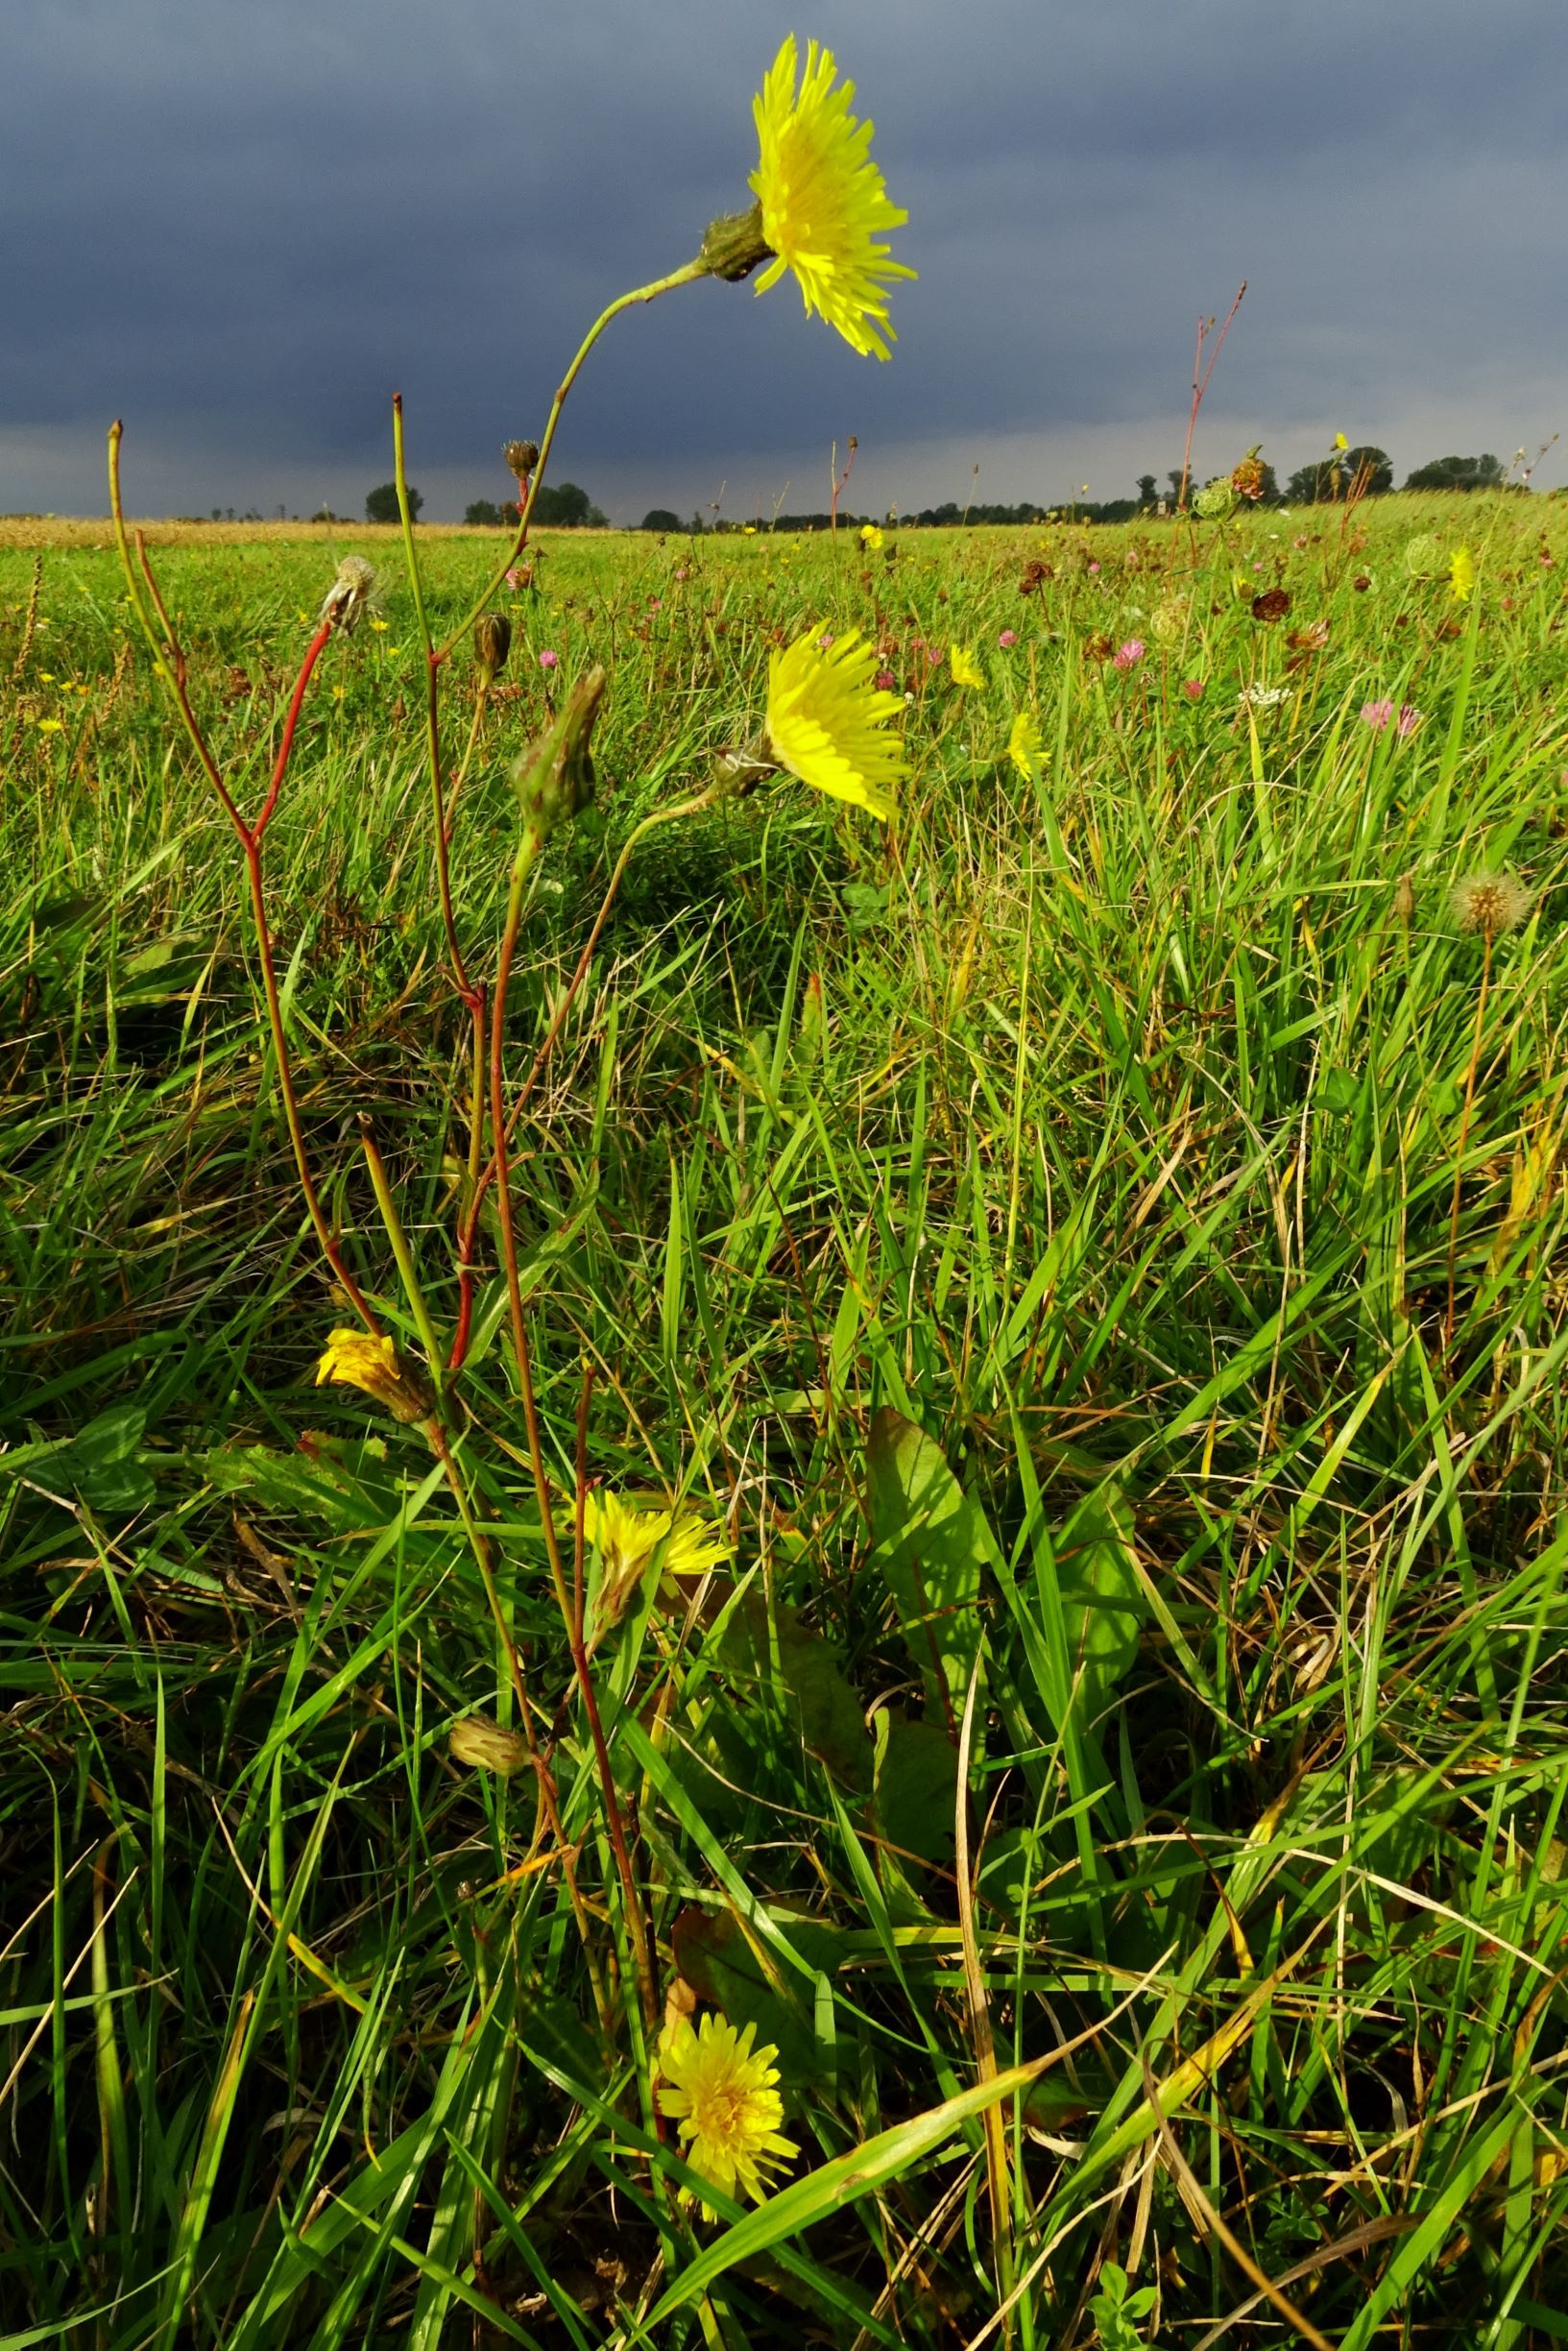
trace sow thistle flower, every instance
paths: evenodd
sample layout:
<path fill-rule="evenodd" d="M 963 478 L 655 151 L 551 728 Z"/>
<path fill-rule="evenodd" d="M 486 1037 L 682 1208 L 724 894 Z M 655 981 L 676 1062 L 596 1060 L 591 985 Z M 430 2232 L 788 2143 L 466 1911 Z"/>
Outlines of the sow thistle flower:
<path fill-rule="evenodd" d="M 1030 784 L 1037 780 L 1043 766 L 1046 755 L 1038 723 L 1031 711 L 1022 710 L 1013 718 L 1007 747 L 1007 756 L 1021 775 Z"/>
<path fill-rule="evenodd" d="M 833 54 L 810 41 L 797 90 L 798 52 L 792 34 L 784 38 L 753 109 L 760 145 L 760 163 L 748 181 L 760 211 L 760 233 L 772 259 L 756 286 L 759 295 L 777 283 L 787 268 L 799 283 L 808 316 L 815 310 L 857 351 L 886 360 L 895 333 L 888 320 L 887 285 L 918 273 L 893 260 L 881 234 L 907 222 L 907 212 L 890 203 L 880 170 L 869 158 L 873 126 L 849 112 L 856 85 L 847 81 L 835 88 L 836 67 Z"/>
<path fill-rule="evenodd" d="M 874 523 L 868 522 L 861 525 L 858 536 L 862 546 L 869 551 L 880 551 L 884 546 L 884 535 L 880 527 Z"/>
<path fill-rule="evenodd" d="M 661 1588 L 669 1598 L 679 1595 L 679 1578 L 696 1576 L 728 1563 L 734 1557 L 734 1546 L 702 1513 L 659 1507 L 639 1509 L 606 1489 L 586 1495 L 583 1515 L 585 1543 L 599 1553 L 600 1580 L 594 1603 L 592 1644 L 618 1622 L 637 1594 L 656 1553 L 660 1555 Z"/>
<path fill-rule="evenodd" d="M 773 2044 L 754 2050 L 755 2024 L 747 2024 L 739 2033 L 724 2017 L 709 2013 L 695 2029 L 685 2018 L 665 2024 L 657 2048 L 660 2112 L 677 2122 L 683 2158 L 696 2173 L 731 2197 L 740 2189 L 760 2204 L 774 2184 L 766 2177 L 799 2155 L 799 2145 L 779 2132 L 783 2115 Z M 705 2202 L 702 2209 L 709 2219 L 718 2217 Z"/>
<path fill-rule="evenodd" d="M 333 1383 L 356 1387 L 383 1405 L 398 1422 L 411 1423 L 427 1418 L 434 1403 L 422 1377 L 400 1360 L 390 1336 L 374 1336 L 351 1328 L 333 1329 L 317 1367 L 315 1385 Z"/>
<path fill-rule="evenodd" d="M 950 645 L 950 669 L 954 684 L 968 688 L 985 688 L 987 681 L 973 653 L 954 642 Z"/>
<path fill-rule="evenodd" d="M 1456 599 L 1463 601 L 1471 595 L 1475 582 L 1475 565 L 1467 547 L 1457 547 L 1450 559 L 1448 568 L 1451 590 Z"/>
<path fill-rule="evenodd" d="M 857 630 L 848 630 L 824 646 L 824 625 L 818 621 L 792 644 L 770 657 L 765 737 L 773 762 L 819 791 L 862 808 L 882 820 L 895 814 L 893 789 L 908 771 L 900 741 L 884 726 L 904 706 L 895 694 L 872 687 L 879 658 Z"/>

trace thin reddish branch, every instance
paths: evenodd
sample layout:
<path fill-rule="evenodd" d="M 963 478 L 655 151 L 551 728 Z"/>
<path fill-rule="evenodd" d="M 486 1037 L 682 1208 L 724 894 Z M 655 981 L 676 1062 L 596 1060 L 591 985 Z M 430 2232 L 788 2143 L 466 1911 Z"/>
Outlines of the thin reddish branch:
<path fill-rule="evenodd" d="M 1216 324 L 1213 315 L 1198 323 L 1193 383 L 1193 398 L 1188 424 L 1177 509 L 1178 513 L 1185 510 L 1190 470 L 1191 451 L 1197 417 L 1222 346 L 1245 294 L 1247 281 L 1243 279 L 1216 339 L 1207 369 L 1200 374 L 1204 342 Z"/>

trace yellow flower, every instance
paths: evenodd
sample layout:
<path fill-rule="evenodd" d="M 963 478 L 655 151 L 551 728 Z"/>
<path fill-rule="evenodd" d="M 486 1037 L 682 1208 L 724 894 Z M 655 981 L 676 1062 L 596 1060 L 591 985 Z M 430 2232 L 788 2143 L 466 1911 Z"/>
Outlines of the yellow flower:
<path fill-rule="evenodd" d="M 51 716 L 45 716 L 37 719 L 36 724 L 38 731 L 49 733 L 61 731 L 62 723 L 59 718 Z"/>
<path fill-rule="evenodd" d="M 732 2197 L 739 2188 L 760 2203 L 765 2199 L 773 2184 L 763 2176 L 798 2156 L 799 2146 L 778 2131 L 783 2115 L 773 2044 L 753 2051 L 754 2023 L 739 2032 L 722 2016 L 707 2013 L 695 2030 L 687 2019 L 664 2025 L 658 2048 L 660 2112 L 677 2121 L 683 2158 L 696 2173 Z M 709 2219 L 717 2217 L 711 2207 L 703 2205 Z"/>
<path fill-rule="evenodd" d="M 973 654 L 955 643 L 950 645 L 950 667 L 954 684 L 974 688 L 984 688 L 987 682 Z"/>
<path fill-rule="evenodd" d="M 884 535 L 880 527 L 873 523 L 867 522 L 860 527 L 859 536 L 862 546 L 871 551 L 880 550 L 884 544 Z"/>
<path fill-rule="evenodd" d="M 330 1382 L 356 1387 L 385 1406 L 398 1421 L 408 1423 L 426 1418 L 433 1404 L 419 1375 L 401 1363 L 390 1336 L 373 1336 L 354 1329 L 339 1328 L 329 1334 L 327 1345 L 317 1366 L 316 1386 Z"/>
<path fill-rule="evenodd" d="M 1472 593 L 1475 581 L 1475 565 L 1467 547 L 1459 546 L 1453 553 L 1448 568 L 1452 593 L 1458 600 L 1466 600 Z"/>
<path fill-rule="evenodd" d="M 905 224 L 908 214 L 889 202 L 881 173 L 868 156 L 873 128 L 848 112 L 856 85 L 847 82 L 835 90 L 834 56 L 810 41 L 797 96 L 797 47 L 793 34 L 784 38 L 753 109 L 760 145 L 760 163 L 748 182 L 760 206 L 762 235 L 774 257 L 758 281 L 759 294 L 770 288 L 789 268 L 800 285 L 807 312 L 821 314 L 857 351 L 887 359 L 892 338 L 885 285 L 917 273 L 892 260 L 879 234 Z"/>
<path fill-rule="evenodd" d="M 1348 448 L 1347 438 L 1343 432 L 1339 430 L 1335 437 L 1335 448 L 1339 451 L 1345 451 Z"/>
<path fill-rule="evenodd" d="M 655 1553 L 660 1553 L 661 1588 L 669 1599 L 679 1597 L 678 1578 L 695 1576 L 731 1560 L 734 1547 L 701 1513 L 658 1507 L 638 1509 L 608 1489 L 589 1492 L 584 1501 L 585 1544 L 599 1553 L 600 1572 L 594 1602 L 591 1647 L 621 1618 L 638 1592 Z"/>
<path fill-rule="evenodd" d="M 1031 711 L 1019 711 L 1013 719 L 1007 748 L 1008 757 L 1023 777 L 1031 784 L 1037 779 L 1045 762 L 1046 755 L 1038 724 Z"/>
<path fill-rule="evenodd" d="M 385 634 L 389 629 L 390 623 L 383 618 L 373 617 L 369 624 L 374 632 Z"/>
<path fill-rule="evenodd" d="M 788 648 L 770 656 L 766 732 L 770 754 L 777 763 L 818 790 L 863 808 L 883 820 L 896 812 L 890 789 L 908 772 L 898 737 L 880 730 L 904 707 L 898 695 L 882 690 L 867 691 L 877 668 L 876 651 L 853 629 L 828 644 L 820 622 Z"/>

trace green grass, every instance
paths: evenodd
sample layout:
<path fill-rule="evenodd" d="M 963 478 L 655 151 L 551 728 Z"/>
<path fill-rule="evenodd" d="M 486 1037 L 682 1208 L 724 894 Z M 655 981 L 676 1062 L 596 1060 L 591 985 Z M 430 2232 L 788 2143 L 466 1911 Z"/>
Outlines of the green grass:
<path fill-rule="evenodd" d="M 595 808 L 549 847 L 530 907 L 508 1044 L 521 1075 L 631 827 L 756 725 L 770 647 L 814 620 L 886 638 L 914 771 L 895 837 L 781 781 L 640 848 L 519 1145 L 515 1185 L 550 1478 L 570 1496 L 586 1375 L 589 1477 L 702 1496 L 736 1536 L 736 1567 L 686 1608 L 643 1600 L 597 1651 L 594 1681 L 660 1965 L 778 2044 L 798 2163 L 769 2203 L 701 2222 L 659 2137 L 604 1796 L 549 1584 L 489 1229 L 462 1442 L 553 1767 L 578 1897 L 532 1792 L 449 1759 L 453 1718 L 513 1711 L 479 1574 L 425 1442 L 351 1391 L 310 1386 L 336 1303 L 293 1182 L 236 848 L 136 646 L 111 554 L 47 550 L 29 641 L 30 555 L 2 552 L 0 1373 L 5 1937 L 0 1938 L 0 2303 L 10 2341 L 157 2347 L 836 2343 L 1197 2346 L 1303 2342 L 1242 2255 L 1334 2344 L 1549 2345 L 1568 2339 L 1568 1730 L 1564 1203 L 1562 516 L 1541 498 L 1395 499 L 1209 529 L 900 536 L 890 560 L 821 542 L 551 542 L 458 812 L 456 918 L 477 973 L 492 969 L 517 821 L 506 766 L 546 715 L 540 649 L 611 669 Z M 328 648 L 267 851 L 289 1038 L 315 1168 L 351 1266 L 410 1356 L 419 1345 L 356 1141 L 372 1117 L 438 1322 L 448 1328 L 467 1030 L 443 966 L 409 596 L 389 574 L 384 628 Z M 210 736 L 253 812 L 327 563 L 277 542 L 159 555 Z M 1539 894 L 1489 957 L 1448 907 L 1457 877 L 1509 865 Z M 453 537 L 426 550 L 437 631 L 481 585 L 486 547 Z M 1428 530 L 1478 556 L 1475 600 L 1408 571 L 1406 543 Z M 1001 754 L 1025 702 L 1052 752 L 1033 786 Z M 447 741 L 467 735 L 473 672 L 460 658 L 442 680 Z M 991 679 L 964 693 L 926 655 L 957 638 Z M 1159 2301 L 1119 2337 L 1113 2263 Z M 1359 716 L 1382 696 L 1422 713 L 1408 740 Z M 1098 636 L 1149 646 L 1127 674 L 1097 657 Z M 1253 592 L 1280 583 L 1291 612 L 1255 620 Z"/>

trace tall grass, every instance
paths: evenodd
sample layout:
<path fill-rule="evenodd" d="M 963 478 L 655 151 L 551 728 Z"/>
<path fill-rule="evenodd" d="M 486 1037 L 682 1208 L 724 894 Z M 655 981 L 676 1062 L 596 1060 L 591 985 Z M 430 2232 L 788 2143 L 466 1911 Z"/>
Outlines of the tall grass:
<path fill-rule="evenodd" d="M 701 2222 L 656 2113 L 604 1799 L 552 1601 L 491 1261 L 465 1391 L 500 1445 L 470 1460 L 554 1763 L 565 1843 L 538 1835 L 532 1789 L 454 1763 L 453 1719 L 510 1710 L 495 1628 L 438 1468 L 367 1400 L 308 1385 L 336 1307 L 294 1186 L 230 836 L 165 720 L 106 552 L 48 545 L 30 637 L 31 555 L 0 552 L 6 796 L 0 805 L 4 1369 L 0 2297 L 14 2340 L 132 2345 L 842 2343 L 1295 2342 L 1546 2345 L 1568 2337 L 1563 1442 L 1563 1006 L 1560 521 L 1543 500 L 1394 499 L 1203 528 L 793 542 L 549 541 L 468 785 L 452 877 L 464 937 L 495 937 L 516 815 L 505 765 L 591 658 L 611 668 L 596 808 L 547 852 L 507 1054 L 524 1071 L 628 831 L 755 723 L 770 647 L 820 618 L 884 641 L 916 771 L 893 836 L 779 783 L 637 851 L 513 1170 L 551 1474 L 700 1495 L 736 1536 L 735 1574 L 635 1609 L 596 1660 L 607 1739 L 663 1972 L 777 2043 L 800 2163 L 768 2203 Z M 313 1156 L 355 1273 L 399 1334 L 408 1317 L 356 1144 L 355 1114 L 373 1113 L 430 1298 L 447 1316 L 467 1028 L 446 994 L 422 764 L 422 666 L 401 590 L 317 686 L 268 849 L 288 1034 Z M 324 556 L 274 541 L 160 556 L 214 743 L 263 780 Z M 1529 921 L 1492 943 L 1460 933 L 1448 895 L 1465 872 L 1512 868 L 1537 892 Z M 487 576 L 486 549 L 456 536 L 425 549 L 432 632 L 453 625 Z M 1407 542 L 1431 531 L 1478 556 L 1474 599 L 1406 568 Z M 1032 783 L 1002 753 L 1025 705 L 1051 752 Z M 1408 738 L 1360 715 L 1381 698 L 1421 713 Z M 457 667 L 443 672 L 449 738 L 472 707 Z M 984 691 L 951 684 L 953 640 L 979 655 Z M 1114 2264 L 1158 2299 L 1127 2321 Z"/>

